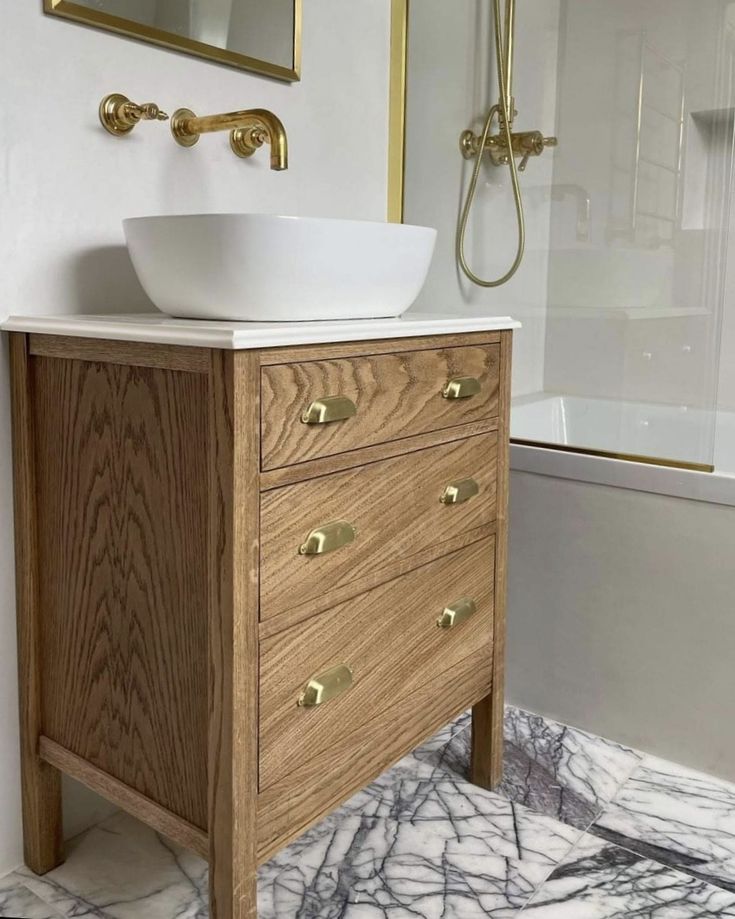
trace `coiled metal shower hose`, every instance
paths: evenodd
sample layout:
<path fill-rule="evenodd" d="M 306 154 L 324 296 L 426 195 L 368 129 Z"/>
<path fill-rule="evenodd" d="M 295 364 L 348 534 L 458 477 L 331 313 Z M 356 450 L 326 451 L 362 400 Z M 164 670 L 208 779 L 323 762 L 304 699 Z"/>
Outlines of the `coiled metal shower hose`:
<path fill-rule="evenodd" d="M 507 105 L 507 93 L 501 31 L 500 0 L 494 0 L 496 57 L 500 95 L 500 104 L 492 107 L 487 115 L 466 199 L 461 214 L 456 241 L 456 255 L 458 263 L 467 277 L 478 286 L 489 288 L 500 286 L 510 280 L 517 271 L 523 258 L 525 247 L 525 220 L 517 167 L 513 153 L 511 127 Z M 486 280 L 477 276 L 470 268 L 464 254 L 466 230 L 469 216 L 475 196 L 483 156 L 493 120 L 497 114 L 501 114 L 505 136 L 516 213 L 518 230 L 518 245 L 515 258 L 510 268 L 502 277 L 492 280 Z"/>

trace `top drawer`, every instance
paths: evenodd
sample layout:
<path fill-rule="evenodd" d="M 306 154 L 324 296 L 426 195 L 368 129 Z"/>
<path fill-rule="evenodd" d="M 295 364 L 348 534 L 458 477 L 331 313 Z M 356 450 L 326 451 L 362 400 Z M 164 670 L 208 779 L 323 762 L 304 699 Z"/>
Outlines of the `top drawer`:
<path fill-rule="evenodd" d="M 262 469 L 267 470 L 348 451 L 375 444 L 494 417 L 498 412 L 498 396 L 500 349 L 498 344 L 489 344 L 274 365 L 262 368 Z M 320 400 L 338 396 L 348 400 L 337 405 L 338 420 L 320 420 Z M 304 420 L 311 405 L 310 421 Z"/>

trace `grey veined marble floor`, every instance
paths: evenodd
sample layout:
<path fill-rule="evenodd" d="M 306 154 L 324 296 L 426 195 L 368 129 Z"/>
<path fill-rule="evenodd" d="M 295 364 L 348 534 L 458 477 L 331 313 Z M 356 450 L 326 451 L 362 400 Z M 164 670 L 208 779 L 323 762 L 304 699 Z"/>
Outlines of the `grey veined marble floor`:
<path fill-rule="evenodd" d="M 259 908 L 262 919 L 472 919 L 479 917 L 538 919 L 610 919 L 615 916 L 648 919 L 706 919 L 735 916 L 735 786 L 518 710 L 508 709 L 506 717 L 507 746 L 504 783 L 495 794 L 480 790 L 466 781 L 470 723 L 464 715 L 262 868 L 259 877 Z M 70 842 L 67 863 L 41 879 L 21 869 L 0 882 L 0 916 L 45 919 L 64 917 L 112 917 L 116 919 L 206 919 L 206 864 L 120 813 Z"/>

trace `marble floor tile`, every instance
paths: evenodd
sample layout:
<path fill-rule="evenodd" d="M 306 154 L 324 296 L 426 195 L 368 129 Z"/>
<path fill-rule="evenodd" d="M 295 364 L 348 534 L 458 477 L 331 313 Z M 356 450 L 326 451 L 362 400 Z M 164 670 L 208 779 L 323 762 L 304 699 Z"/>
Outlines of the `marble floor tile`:
<path fill-rule="evenodd" d="M 107 919 L 207 919 L 206 890 L 207 867 L 204 861 L 169 842 L 128 815 L 117 813 L 68 844 L 66 863 L 41 878 L 24 869 L 24 880 L 31 890 L 65 917 L 97 917 Z"/>
<path fill-rule="evenodd" d="M 590 830 L 599 836 L 730 891 L 735 892 L 735 785 L 684 768 L 653 757 L 646 757 Z"/>
<path fill-rule="evenodd" d="M 409 757 L 281 853 L 259 871 L 259 919 L 421 919 L 472 919 L 489 916 L 504 919 L 515 914 L 579 839 L 580 832 L 474 786 L 455 775 Z M 41 879 L 25 873 L 22 880 L 40 897 L 65 917 L 99 917 L 105 919 L 204 919 L 207 915 L 207 875 L 205 862 L 171 844 L 126 815 L 118 814 L 86 833 L 71 846 L 66 863 Z"/>
<path fill-rule="evenodd" d="M 0 881 L 0 916 L 4 919 L 59 919 L 62 915 L 35 894 L 25 885 L 23 877 L 19 874 L 14 873 L 7 876 Z"/>
<path fill-rule="evenodd" d="M 466 781 L 470 723 L 466 713 L 261 868 L 258 881 L 259 919 L 519 919 L 623 919 L 735 919 L 735 786 L 642 755 L 621 746 L 511 708 L 506 715 L 506 767 L 500 793 L 490 793 Z M 71 842 L 66 863 L 41 879 L 24 870 L 0 881 L 0 918 L 207 919 L 207 870 L 205 862 L 170 843 L 126 815 L 117 814 Z"/>
<path fill-rule="evenodd" d="M 537 812 L 585 830 L 607 804 L 641 761 L 642 755 L 624 746 L 508 706 L 505 716 L 504 731 L 505 738 L 504 777 L 498 793 Z M 462 775 L 467 775 L 471 735 L 469 717 L 464 716 L 414 753 L 418 758 Z"/>
<path fill-rule="evenodd" d="M 359 809 L 348 813 L 327 828 L 317 827 L 270 862 L 261 872 L 259 894 L 262 919 L 344 919 L 407 919 L 414 916 L 429 919 L 473 919 L 487 916 L 505 919 L 518 911 L 579 838 L 581 832 L 477 787 L 447 771 L 417 762 L 414 772 L 407 765 L 398 780 L 371 785 Z"/>
<path fill-rule="evenodd" d="M 471 714 L 469 711 L 462 714 L 414 751 L 413 756 L 433 766 L 447 769 L 463 777 L 467 777 L 469 766 L 471 719 Z"/>
<path fill-rule="evenodd" d="M 556 869 L 522 912 L 521 919 L 629 919 L 732 919 L 735 915 L 735 895 L 640 855 L 590 835 L 585 835 L 580 843 Z"/>

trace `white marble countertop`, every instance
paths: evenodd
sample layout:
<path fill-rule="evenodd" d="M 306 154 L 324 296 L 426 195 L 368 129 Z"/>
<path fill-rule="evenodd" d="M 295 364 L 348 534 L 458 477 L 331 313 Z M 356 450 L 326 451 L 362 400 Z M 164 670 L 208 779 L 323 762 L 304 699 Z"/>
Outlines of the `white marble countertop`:
<path fill-rule="evenodd" d="M 0 327 L 7 331 L 143 342 L 236 350 L 336 342 L 502 330 L 520 328 L 520 323 L 509 317 L 462 314 L 447 315 L 410 313 L 398 318 L 305 322 L 242 322 L 176 319 L 160 313 L 139 314 L 98 315 L 10 316 Z"/>

